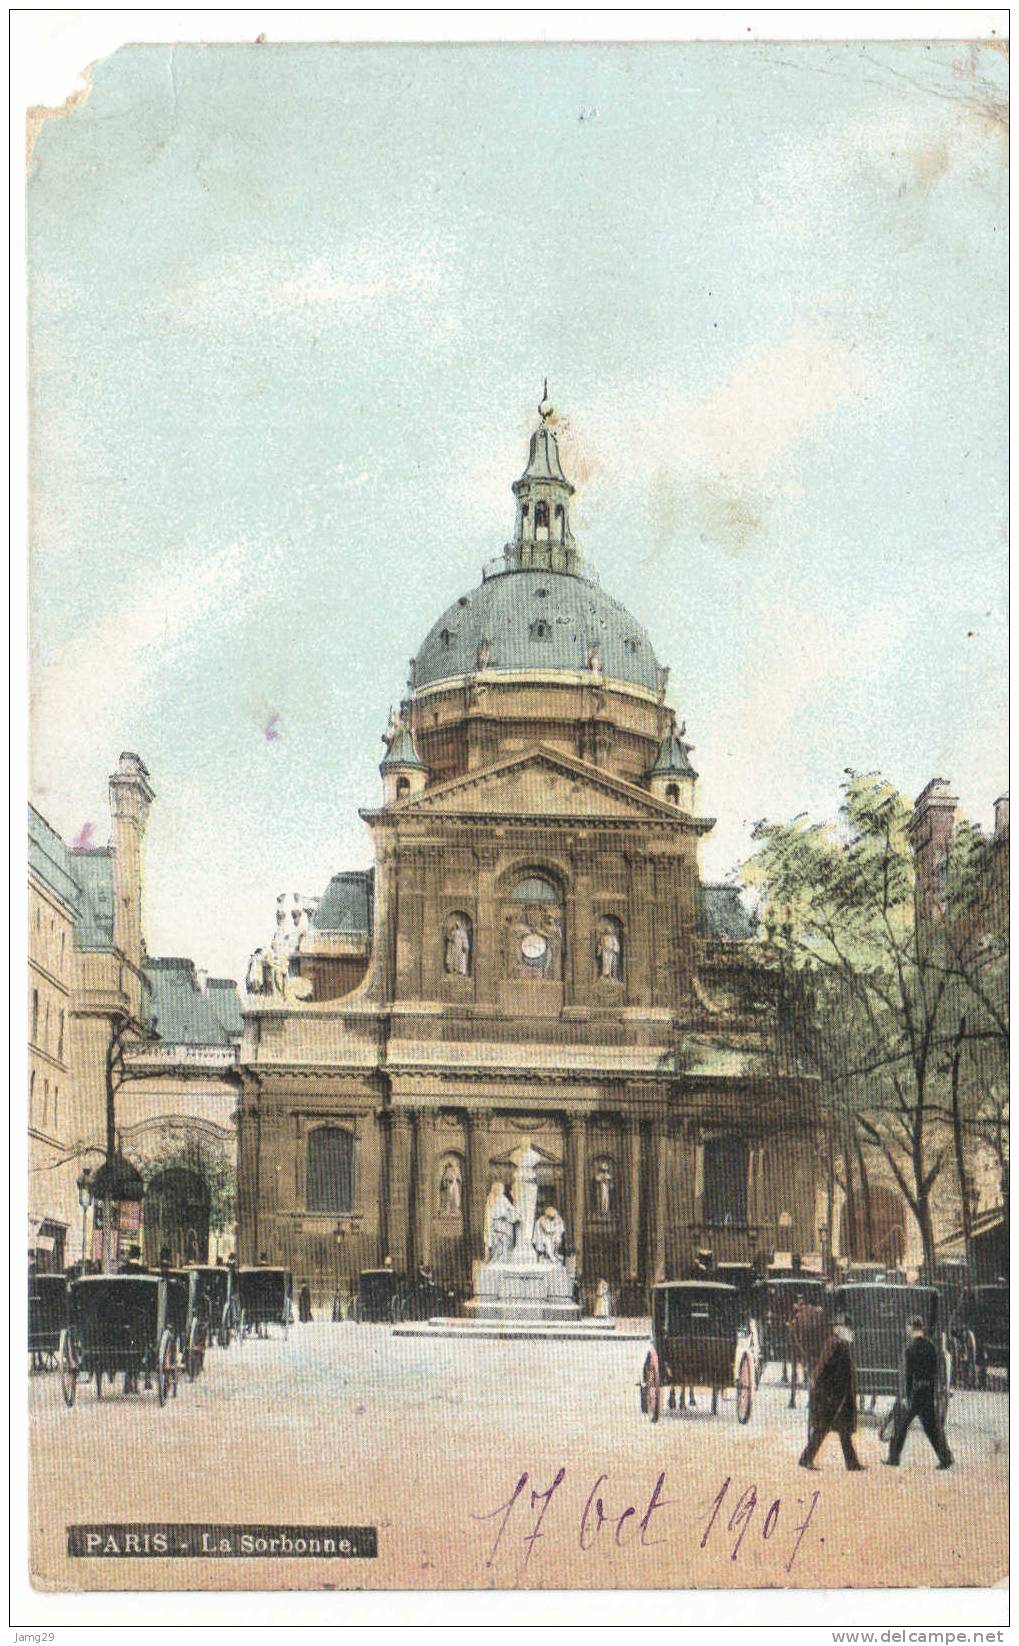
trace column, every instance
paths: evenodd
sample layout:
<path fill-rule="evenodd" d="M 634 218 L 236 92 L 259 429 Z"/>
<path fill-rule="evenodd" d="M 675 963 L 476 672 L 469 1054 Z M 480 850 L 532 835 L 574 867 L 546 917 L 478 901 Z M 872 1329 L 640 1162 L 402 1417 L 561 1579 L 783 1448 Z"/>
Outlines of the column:
<path fill-rule="evenodd" d="M 465 1235 L 465 1245 L 468 1258 L 484 1259 L 484 1213 L 488 1190 L 489 1161 L 488 1156 L 488 1131 L 489 1115 L 486 1109 L 470 1109 L 466 1116 L 467 1191 Z"/>
<path fill-rule="evenodd" d="M 587 1162 L 587 1117 L 574 1115 L 567 1118 L 567 1166 L 569 1209 L 569 1221 L 568 1234 L 576 1251 L 576 1270 L 579 1279 L 584 1273 L 584 1235 L 586 1220 Z"/>
<path fill-rule="evenodd" d="M 641 1131 L 639 1116 L 627 1115 L 624 1120 L 623 1133 L 623 1193 L 625 1197 L 625 1247 L 623 1257 L 624 1277 L 628 1284 L 636 1285 L 640 1278 L 639 1240 L 640 1234 Z"/>
<path fill-rule="evenodd" d="M 651 1280 L 654 1282 L 667 1277 L 664 1272 L 665 1262 L 666 1184 L 668 1154 L 668 1135 L 667 1124 L 664 1119 L 655 1119 L 652 1123 L 650 1137 L 650 1170 L 649 1179 L 651 1200 L 650 1237 Z"/>
<path fill-rule="evenodd" d="M 414 1254 L 416 1263 L 420 1265 L 430 1264 L 432 1256 L 431 1247 L 432 1225 L 435 1197 L 434 1172 L 434 1116 L 430 1110 L 416 1112 L 414 1128 Z"/>
<path fill-rule="evenodd" d="M 382 845 L 382 838 L 377 838 L 373 945 L 369 974 L 370 981 L 369 992 L 371 998 L 378 1001 L 388 1001 L 394 998 L 397 903 L 397 884 L 398 862 L 396 848 L 391 844 Z"/>
<path fill-rule="evenodd" d="M 388 1253 L 397 1272 L 407 1273 L 410 1265 L 409 1236 L 409 1210 L 411 1178 L 412 1137 L 413 1115 L 407 1110 L 393 1110 L 388 1113 L 385 1222 Z"/>
<path fill-rule="evenodd" d="M 473 966 L 475 977 L 475 999 L 489 1004 L 496 999 L 502 935 L 495 898 L 495 872 L 500 850 L 495 847 L 480 847 L 475 851 L 478 869 L 476 918 L 474 928 L 474 943 Z"/>

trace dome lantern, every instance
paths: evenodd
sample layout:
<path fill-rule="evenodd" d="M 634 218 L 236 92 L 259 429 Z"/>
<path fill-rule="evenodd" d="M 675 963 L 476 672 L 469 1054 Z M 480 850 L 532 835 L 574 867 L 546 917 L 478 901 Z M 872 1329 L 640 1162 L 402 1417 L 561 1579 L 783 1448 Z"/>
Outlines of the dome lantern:
<path fill-rule="evenodd" d="M 528 460 L 524 473 L 512 486 L 517 503 L 515 534 L 506 551 L 507 563 L 515 569 L 544 569 L 574 574 L 580 571 L 580 560 L 570 528 L 568 503 L 575 490 L 563 474 L 554 427 L 554 408 L 549 400 L 547 379 L 538 409 L 540 424 L 531 436 Z"/>

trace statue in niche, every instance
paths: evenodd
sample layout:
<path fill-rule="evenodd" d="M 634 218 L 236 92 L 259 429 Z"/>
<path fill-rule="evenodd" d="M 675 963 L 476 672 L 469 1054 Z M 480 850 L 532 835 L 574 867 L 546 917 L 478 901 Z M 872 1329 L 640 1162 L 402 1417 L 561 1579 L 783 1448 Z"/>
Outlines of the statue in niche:
<path fill-rule="evenodd" d="M 596 641 L 590 648 L 587 661 L 588 667 L 594 674 L 601 674 L 603 669 L 603 658 L 600 643 Z"/>
<path fill-rule="evenodd" d="M 595 1164 L 593 1175 L 594 1205 L 597 1214 L 601 1216 L 610 1216 L 614 1209 L 615 1185 L 615 1177 L 613 1164 L 608 1158 L 601 1158 Z"/>
<path fill-rule="evenodd" d="M 486 1258 L 491 1263 L 506 1263 L 511 1260 L 514 1246 L 515 1230 L 520 1221 L 520 1214 L 508 1196 L 503 1182 L 495 1181 L 490 1188 L 484 1214 L 484 1238 Z"/>
<path fill-rule="evenodd" d="M 603 980 L 619 982 L 622 977 L 622 945 L 619 925 L 613 918 L 605 922 L 598 936 L 596 948 L 599 977 Z"/>
<path fill-rule="evenodd" d="M 470 975 L 471 959 L 471 929 L 469 920 L 463 915 L 458 914 L 451 917 L 446 926 L 445 941 L 445 970 L 447 974 L 466 977 Z"/>
<path fill-rule="evenodd" d="M 491 648 L 490 643 L 487 637 L 483 637 L 480 642 L 477 651 L 476 665 L 479 672 L 487 669 L 491 658 Z"/>
<path fill-rule="evenodd" d="M 554 1206 L 549 1205 L 535 1222 L 532 1240 L 535 1252 L 539 1260 L 554 1263 L 562 1263 L 561 1249 L 566 1226 Z"/>
<path fill-rule="evenodd" d="M 439 1210 L 441 1216 L 457 1217 L 461 1214 L 462 1204 L 462 1175 L 459 1161 L 454 1158 L 447 1158 L 442 1167 L 439 1186 Z"/>

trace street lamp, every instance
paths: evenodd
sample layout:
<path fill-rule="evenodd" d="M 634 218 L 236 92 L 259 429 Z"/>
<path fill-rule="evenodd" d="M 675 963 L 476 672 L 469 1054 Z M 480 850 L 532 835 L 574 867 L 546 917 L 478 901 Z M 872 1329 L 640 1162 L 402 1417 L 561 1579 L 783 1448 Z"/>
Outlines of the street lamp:
<path fill-rule="evenodd" d="M 85 1167 L 77 1180 L 78 1203 L 82 1211 L 82 1240 L 81 1271 L 83 1276 L 86 1271 L 86 1227 L 88 1210 L 93 1201 L 91 1168 Z"/>

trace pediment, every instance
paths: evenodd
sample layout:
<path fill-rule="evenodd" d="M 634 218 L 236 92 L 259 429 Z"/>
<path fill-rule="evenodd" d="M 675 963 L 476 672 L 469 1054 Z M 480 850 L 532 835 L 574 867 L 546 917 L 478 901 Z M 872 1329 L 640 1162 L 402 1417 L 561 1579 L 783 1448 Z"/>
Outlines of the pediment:
<path fill-rule="evenodd" d="M 488 767 L 469 772 L 392 809 L 400 815 L 537 816 L 574 819 L 597 818 L 625 820 L 676 820 L 676 811 L 645 792 L 586 763 L 565 756 L 540 744 Z"/>

